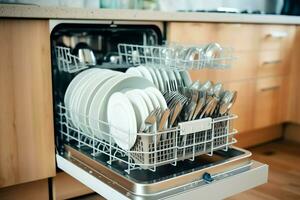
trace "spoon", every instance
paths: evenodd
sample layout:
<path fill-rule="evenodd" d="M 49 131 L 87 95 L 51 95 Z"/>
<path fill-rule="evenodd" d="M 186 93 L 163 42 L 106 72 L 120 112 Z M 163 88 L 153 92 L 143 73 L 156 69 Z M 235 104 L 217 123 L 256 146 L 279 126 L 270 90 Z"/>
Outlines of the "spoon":
<path fill-rule="evenodd" d="M 227 100 L 228 98 L 227 102 L 225 102 L 220 106 L 220 110 L 219 111 L 220 115 L 224 115 L 228 113 L 232 107 L 236 100 L 237 96 L 237 91 L 233 91 L 232 93 L 231 91 L 229 95 L 228 93 Z"/>

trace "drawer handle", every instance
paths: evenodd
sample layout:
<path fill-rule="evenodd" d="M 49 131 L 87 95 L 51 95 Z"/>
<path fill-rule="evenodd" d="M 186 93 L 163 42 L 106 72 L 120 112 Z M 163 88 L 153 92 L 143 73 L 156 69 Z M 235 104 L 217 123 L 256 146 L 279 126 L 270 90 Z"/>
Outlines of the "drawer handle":
<path fill-rule="evenodd" d="M 263 88 L 259 89 L 263 92 L 274 90 L 276 90 L 280 88 L 280 86 L 276 85 L 278 86 L 274 86 Z"/>
<path fill-rule="evenodd" d="M 288 33 L 284 31 L 272 31 L 272 32 L 267 34 L 266 36 L 268 39 L 268 37 L 280 39 L 284 38 L 288 36 Z"/>
<path fill-rule="evenodd" d="M 281 60 L 274 60 L 272 61 L 263 61 L 262 65 L 266 65 L 277 64 L 281 63 Z"/>

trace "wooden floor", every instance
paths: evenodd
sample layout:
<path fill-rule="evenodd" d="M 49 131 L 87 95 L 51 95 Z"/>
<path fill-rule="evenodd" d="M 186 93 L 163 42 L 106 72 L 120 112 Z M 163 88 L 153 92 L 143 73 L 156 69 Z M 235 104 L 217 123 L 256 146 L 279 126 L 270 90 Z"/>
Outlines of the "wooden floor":
<path fill-rule="evenodd" d="M 269 165 L 269 179 L 268 183 L 251 190 L 242 193 L 227 199 L 228 200 L 300 200 L 300 144 L 286 141 L 279 141 L 249 149 L 253 154 L 253 159 L 267 164 Z"/>
<path fill-rule="evenodd" d="M 250 150 L 253 154 L 253 159 L 269 165 L 269 179 L 268 183 L 251 190 L 242 193 L 225 200 L 300 200 L 300 144 L 283 141 L 278 141 L 267 144 L 262 145 L 258 147 L 252 148 Z M 93 200 L 103 200 L 103 197 L 95 195 L 89 195 L 87 196 L 78 198 L 76 199 Z"/>

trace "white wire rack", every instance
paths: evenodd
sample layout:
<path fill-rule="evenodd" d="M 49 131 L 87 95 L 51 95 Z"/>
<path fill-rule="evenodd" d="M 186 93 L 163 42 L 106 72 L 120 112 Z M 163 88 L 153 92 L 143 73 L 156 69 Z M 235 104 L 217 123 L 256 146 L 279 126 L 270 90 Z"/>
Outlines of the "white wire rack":
<path fill-rule="evenodd" d="M 58 46 L 56 48 L 56 54 L 58 67 L 59 71 L 62 71 L 70 73 L 75 73 L 87 68 L 89 67 L 80 61 L 78 57 L 71 54 L 70 52 L 70 48 Z"/>
<path fill-rule="evenodd" d="M 178 70 L 198 69 L 207 68 L 226 68 L 230 67 L 232 62 L 236 58 L 233 55 L 233 49 L 229 48 L 221 47 L 209 52 L 205 50 L 208 45 L 190 46 L 177 45 L 157 46 L 136 45 L 130 44 L 118 44 L 118 52 L 122 63 L 126 63 L 128 65 L 139 65 L 144 64 L 148 66 L 170 68 L 174 68 Z"/>
<path fill-rule="evenodd" d="M 230 146 L 238 141 L 233 136 L 238 132 L 232 126 L 232 120 L 238 118 L 234 114 L 213 119 L 208 118 L 187 122 L 179 123 L 178 127 L 171 128 L 160 132 L 146 133 L 137 133 L 137 138 L 133 147 L 129 150 L 125 150 L 117 146 L 114 142 L 115 139 L 125 139 L 113 137 L 109 132 L 110 125 L 104 121 L 96 120 L 102 128 L 94 129 L 81 121 L 77 128 L 71 122 L 69 115 L 70 110 L 67 110 L 61 102 L 58 106 L 58 116 L 57 121 L 59 125 L 58 133 L 60 133 L 61 141 L 68 143 L 74 141 L 79 149 L 84 149 L 88 148 L 90 156 L 94 157 L 100 154 L 104 154 L 109 158 L 107 162 L 111 164 L 116 161 L 122 162 L 127 165 L 126 172 L 128 173 L 135 169 L 147 169 L 155 172 L 157 167 L 162 165 L 169 164 L 176 165 L 178 161 L 187 159 L 194 160 L 196 156 L 203 154 L 207 154 L 212 156 L 214 151 L 221 149 L 227 151 Z M 102 139 L 101 134 L 106 135 L 108 139 L 106 141 Z M 86 119 L 89 117 L 76 112 Z M 92 133 L 84 131 L 92 128 Z M 123 133 L 128 135 L 130 141 L 131 134 Z"/>

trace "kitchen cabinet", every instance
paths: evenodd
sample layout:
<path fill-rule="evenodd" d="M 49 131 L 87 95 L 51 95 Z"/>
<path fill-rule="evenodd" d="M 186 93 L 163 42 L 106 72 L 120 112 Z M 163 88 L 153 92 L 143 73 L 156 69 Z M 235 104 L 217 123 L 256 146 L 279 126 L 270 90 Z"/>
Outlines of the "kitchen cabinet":
<path fill-rule="evenodd" d="M 300 27 L 298 26 L 296 31 L 294 44 L 291 57 L 291 69 L 289 87 L 289 94 L 288 115 L 288 120 L 291 122 L 295 123 L 300 124 L 300 103 L 299 105 L 300 99 L 300 85 L 299 83 L 300 69 L 299 65 L 300 61 L 300 33 Z"/>
<path fill-rule="evenodd" d="M 239 116 L 234 125 L 242 133 L 239 138 L 245 137 L 250 138 L 250 132 L 260 129 L 269 127 L 287 121 L 288 108 L 290 104 L 288 98 L 292 92 L 289 88 L 289 83 L 294 85 L 291 87 L 297 88 L 295 81 L 291 83 L 290 78 L 291 71 L 290 67 L 292 54 L 296 53 L 293 48 L 295 32 L 295 26 L 287 25 L 267 25 L 245 24 L 204 23 L 177 22 L 170 22 L 168 25 L 167 38 L 170 42 L 203 44 L 208 42 L 215 41 L 226 47 L 233 47 L 235 56 L 238 58 L 232 62 L 232 67 L 224 70 L 206 69 L 195 71 L 190 71 L 192 79 L 202 81 L 211 80 L 215 82 L 223 82 L 226 88 L 238 91 L 238 100 L 231 111 Z M 264 141 L 281 137 L 277 134 L 266 136 Z M 290 107 L 290 116 L 295 119 L 297 114 Z M 294 97 L 293 103 L 296 107 L 296 101 Z M 252 145 L 256 144 L 253 141 Z"/>
<path fill-rule="evenodd" d="M 295 28 L 294 26 L 282 25 L 262 25 L 258 26 L 256 27 L 260 27 L 258 32 L 259 36 L 259 50 L 270 50 L 275 51 L 273 50 L 282 51 L 288 51 L 293 43 L 294 40 Z"/>
<path fill-rule="evenodd" d="M 254 146 L 265 143 L 271 140 L 274 140 L 274 138 L 281 138 L 282 136 L 283 129 L 283 125 L 277 124 L 279 125 L 274 125 L 267 127 L 239 133 L 235 137 L 238 141 L 236 145 L 234 146 L 237 146 L 241 148 L 246 148 Z"/>
<path fill-rule="evenodd" d="M 238 115 L 238 120 L 237 118 L 234 122 L 234 127 L 241 132 L 247 131 L 251 130 L 253 126 L 254 114 L 253 110 L 254 106 L 254 95 L 255 81 L 251 80 L 245 80 L 247 81 L 232 82 L 226 83 L 225 82 L 224 87 L 229 89 L 230 90 L 236 90 L 238 93 L 238 97 L 237 95 L 238 100 L 232 108 L 232 113 L 234 113 Z"/>
<path fill-rule="evenodd" d="M 93 193 L 93 191 L 78 181 L 67 174 L 63 172 L 58 172 L 54 178 L 53 177 L 52 184 L 53 197 L 55 200 L 59 200 L 68 199 Z"/>
<path fill-rule="evenodd" d="M 285 103 L 282 102 L 284 101 L 283 92 L 284 87 L 283 78 L 279 77 L 274 78 L 270 78 L 258 79 L 256 83 L 255 95 L 254 100 L 255 98 L 254 119 L 254 128 L 261 128 L 276 124 L 282 123 L 283 122 L 282 118 L 281 105 Z"/>
<path fill-rule="evenodd" d="M 28 20 L 6 19 L 0 19 L 0 102 L 0 187 L 3 187 L 47 178 L 55 175 L 55 160 L 53 120 L 52 87 L 51 79 L 50 40 L 48 20 Z"/>
<path fill-rule="evenodd" d="M 227 47 L 231 47 L 238 51 L 250 50 L 254 50 L 259 48 L 259 36 L 257 32 L 258 27 L 254 25 L 250 24 L 233 24 L 211 23 L 201 23 L 179 22 L 172 22 L 168 24 L 167 35 L 169 42 L 177 42 L 191 44 L 201 44 L 214 41 L 219 43 Z"/>
<path fill-rule="evenodd" d="M 41 180 L 25 183 L 7 187 L 1 188 L 0 189 L 0 199 L 3 200 L 48 200 L 49 198 L 49 194 L 48 179 L 45 179 Z"/>

